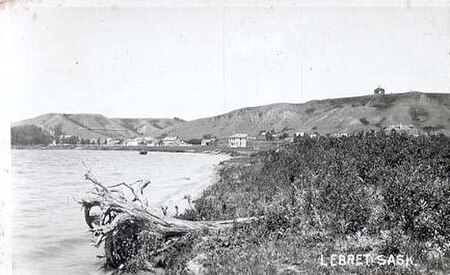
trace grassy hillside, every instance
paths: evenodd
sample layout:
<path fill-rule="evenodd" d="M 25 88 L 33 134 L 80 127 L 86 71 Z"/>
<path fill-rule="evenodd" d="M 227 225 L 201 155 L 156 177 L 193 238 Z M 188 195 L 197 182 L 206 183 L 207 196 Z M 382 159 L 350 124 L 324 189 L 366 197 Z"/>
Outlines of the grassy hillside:
<path fill-rule="evenodd" d="M 354 133 L 362 130 L 377 129 L 399 124 L 413 125 L 420 131 L 438 131 L 450 134 L 450 94 L 438 94 L 411 92 L 381 96 L 370 95 L 368 96 L 311 101 L 303 104 L 275 104 L 257 107 L 240 109 L 218 116 L 196 120 L 166 128 L 163 132 L 169 135 L 176 135 L 188 138 L 198 138 L 206 134 L 211 134 L 221 137 L 227 136 L 235 132 L 246 133 L 257 136 L 261 130 L 272 130 L 292 134 L 296 132 L 317 132 L 322 134 L 331 133 Z"/>
<path fill-rule="evenodd" d="M 146 119 L 124 118 L 115 118 L 111 119 L 127 129 L 131 130 L 131 131 L 143 134 L 147 136 L 159 136 L 162 130 L 168 127 L 179 124 L 185 122 L 182 120 L 177 118 L 171 119 L 161 118 L 163 119 L 151 119 L 153 118 Z"/>
<path fill-rule="evenodd" d="M 143 134 L 153 136 L 159 135 L 163 128 L 183 122 L 181 119 L 136 119 L 108 118 L 99 114 L 67 114 L 49 113 L 30 119 L 25 120 L 14 124 L 12 127 L 34 125 L 49 131 L 60 124 L 63 132 L 69 135 L 75 135 L 84 138 L 107 138 L 109 137 L 124 138 L 136 136 Z"/>
<path fill-rule="evenodd" d="M 296 132 L 317 132 L 321 134 L 334 133 L 354 133 L 362 130 L 379 129 L 399 124 L 412 125 L 419 131 L 428 132 L 441 132 L 450 135 L 450 94 L 444 94 L 411 92 L 383 96 L 379 95 L 311 101 L 303 104 L 292 104 L 284 103 L 240 109 L 221 115 L 186 122 L 180 119 L 159 119 L 109 118 L 96 114 L 46 114 L 14 124 L 14 126 L 34 125 L 49 130 L 60 124 L 65 133 L 86 138 L 130 137 L 142 134 L 156 137 L 162 134 L 181 136 L 186 139 L 200 138 L 207 134 L 211 134 L 220 137 L 225 137 L 234 133 L 247 133 L 254 136 L 258 135 L 262 130 L 274 130 L 278 132 L 285 132 L 291 135 Z"/>

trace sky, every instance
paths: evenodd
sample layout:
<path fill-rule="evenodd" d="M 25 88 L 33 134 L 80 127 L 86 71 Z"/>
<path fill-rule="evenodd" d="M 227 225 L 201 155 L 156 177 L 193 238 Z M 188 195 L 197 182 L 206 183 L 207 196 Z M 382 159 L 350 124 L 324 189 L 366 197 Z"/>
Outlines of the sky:
<path fill-rule="evenodd" d="M 317 99 L 347 97 L 371 94 L 378 85 L 384 86 L 387 93 L 414 91 L 450 93 L 450 5 L 444 1 L 390 1 L 388 6 L 386 1 L 213 1 L 93 1 L 87 6 L 79 1 L 23 1 L 4 5 L 0 10 L 0 91 L 2 95 L 0 116 L 16 121 L 52 112 L 69 113 L 99 113 L 109 117 L 178 117 L 188 120 L 221 114 L 238 108 L 282 102 L 299 103 Z"/>

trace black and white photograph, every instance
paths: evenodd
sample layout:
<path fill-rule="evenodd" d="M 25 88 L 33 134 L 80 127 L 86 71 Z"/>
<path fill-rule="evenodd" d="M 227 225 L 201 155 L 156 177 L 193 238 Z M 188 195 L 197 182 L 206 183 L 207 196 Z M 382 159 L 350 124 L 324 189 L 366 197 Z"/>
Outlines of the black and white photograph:
<path fill-rule="evenodd" d="M 367 274 L 450 274 L 450 1 L 438 0 L 239 0 L 0 0 L 0 275 L 121 275 L 298 274 L 314 275 Z"/>

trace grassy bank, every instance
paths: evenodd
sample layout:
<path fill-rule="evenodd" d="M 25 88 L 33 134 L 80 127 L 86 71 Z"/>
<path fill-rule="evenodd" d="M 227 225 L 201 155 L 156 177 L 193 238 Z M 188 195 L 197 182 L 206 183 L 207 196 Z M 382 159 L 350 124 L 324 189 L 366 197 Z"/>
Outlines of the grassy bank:
<path fill-rule="evenodd" d="M 445 274 L 450 271 L 449 253 L 450 235 L 450 138 L 443 135 L 420 136 L 416 137 L 396 133 L 372 132 L 347 137 L 297 138 L 295 142 L 276 149 L 230 160 L 220 165 L 218 182 L 204 191 L 202 196 L 195 201 L 195 208 L 178 217 L 191 220 L 223 220 L 251 216 L 260 217 L 254 222 L 237 224 L 231 229 L 218 232 L 207 231 L 187 233 L 156 259 L 157 266 L 165 269 L 167 274 Z M 132 271 L 142 270 L 153 253 L 155 236 L 143 230 L 132 236 L 133 253 L 128 255 L 127 270 Z M 345 256 L 384 257 L 385 262 L 370 262 L 351 260 L 340 266 L 333 255 Z M 391 258 L 396 259 L 403 254 L 404 261 L 386 262 Z M 413 264 L 405 265 L 405 257 L 411 257 Z"/>
<path fill-rule="evenodd" d="M 194 220 L 215 220 L 249 216 L 265 216 L 252 224 L 237 225 L 230 231 L 212 234 L 207 232 L 186 236 L 190 242 L 175 258 L 168 262 L 169 272 L 178 273 L 187 268 L 193 270 L 199 269 L 207 274 L 446 274 L 449 270 L 450 212 L 450 186 L 449 182 L 450 162 L 449 138 L 443 135 L 414 137 L 395 133 L 389 135 L 380 132 L 346 137 L 299 138 L 296 142 L 278 150 L 256 154 L 250 157 L 230 160 L 220 169 L 220 181 L 208 189 L 195 203 L 196 210 L 188 211 L 183 217 Z M 374 256 L 404 255 L 412 257 L 414 266 L 399 266 L 375 264 L 358 266 L 352 265 L 329 267 L 332 254 L 364 254 Z M 320 257 L 328 266 L 321 266 Z"/>

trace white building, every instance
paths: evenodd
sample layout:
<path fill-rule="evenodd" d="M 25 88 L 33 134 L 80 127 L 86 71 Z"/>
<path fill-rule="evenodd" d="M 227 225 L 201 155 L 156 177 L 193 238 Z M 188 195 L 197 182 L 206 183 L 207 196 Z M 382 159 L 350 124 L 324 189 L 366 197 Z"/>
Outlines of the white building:
<path fill-rule="evenodd" d="M 161 140 L 162 146 L 191 146 L 191 145 L 187 143 L 180 138 L 176 136 L 169 136 L 167 137 L 166 137 Z"/>
<path fill-rule="evenodd" d="M 233 135 L 228 137 L 228 147 L 237 148 L 243 148 L 247 147 L 247 144 L 248 134 L 233 134 Z"/>
<path fill-rule="evenodd" d="M 143 137 L 143 142 L 146 146 L 150 146 L 152 147 L 156 146 L 156 145 L 158 142 L 159 141 L 155 138 L 151 137 Z"/>
<path fill-rule="evenodd" d="M 133 139 L 127 139 L 125 142 L 125 146 L 138 146 L 139 144 L 139 140 L 135 138 Z"/>
<path fill-rule="evenodd" d="M 332 136 L 339 137 L 345 137 L 343 136 L 347 137 L 349 135 L 346 133 L 336 133 L 331 135 L 334 135 Z"/>
<path fill-rule="evenodd" d="M 201 142 L 201 146 L 217 146 L 218 144 L 218 142 L 216 138 L 213 138 L 209 139 L 203 139 Z"/>
<path fill-rule="evenodd" d="M 115 146 L 120 145 L 120 140 L 111 138 L 107 138 L 106 141 L 106 145 L 109 146 Z"/>

